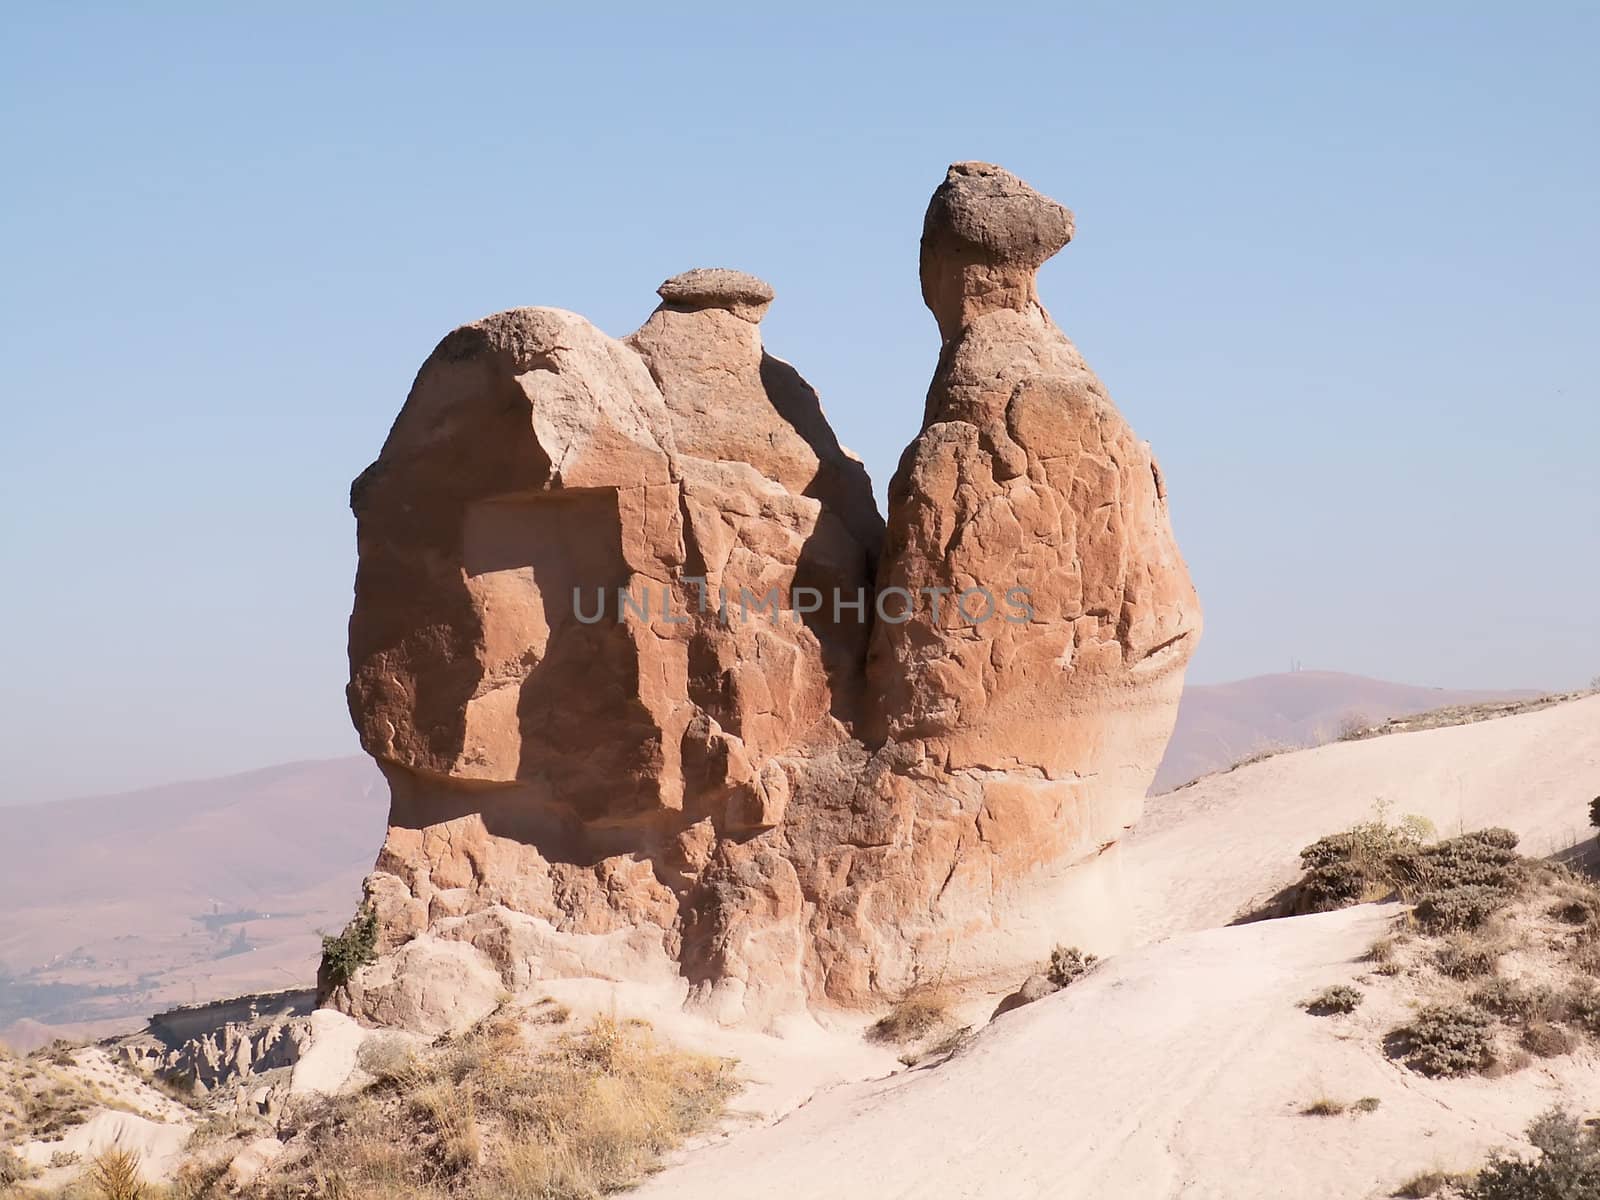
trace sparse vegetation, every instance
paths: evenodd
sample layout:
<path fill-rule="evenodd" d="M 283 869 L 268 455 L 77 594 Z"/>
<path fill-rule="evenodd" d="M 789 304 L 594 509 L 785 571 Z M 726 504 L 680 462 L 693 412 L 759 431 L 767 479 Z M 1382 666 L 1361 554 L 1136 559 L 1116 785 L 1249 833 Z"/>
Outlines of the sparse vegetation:
<path fill-rule="evenodd" d="M 1052 952 L 1046 973 L 1050 982 L 1059 988 L 1067 987 L 1092 971 L 1100 962 L 1096 955 L 1084 952 L 1076 947 L 1057 946 Z"/>
<path fill-rule="evenodd" d="M 1498 944 L 1472 934 L 1455 934 L 1447 938 L 1434 952 L 1434 964 L 1440 973 L 1450 978 L 1461 980 L 1473 979 L 1493 974 L 1503 950 Z"/>
<path fill-rule="evenodd" d="M 1343 832 L 1326 836 L 1301 850 L 1301 864 L 1305 874 L 1295 891 L 1292 908 L 1297 913 L 1330 911 L 1394 894 L 1399 882 L 1394 866 L 1399 856 L 1419 850 L 1432 828 L 1423 818 L 1409 816 L 1396 823 L 1388 822 L 1385 805 L 1379 802 L 1373 819 Z"/>
<path fill-rule="evenodd" d="M 665 1153 L 718 1119 L 737 1086 L 727 1062 L 659 1047 L 644 1024 L 598 1018 L 580 1033 L 562 1035 L 541 1051 L 530 1045 L 513 1017 L 492 1017 L 474 1030 L 419 1055 L 413 1068 L 391 1074 L 362 1093 L 322 1100 L 290 1114 L 283 1131 L 293 1135 L 290 1152 L 257 1189 L 274 1198 L 306 1195 L 349 1200 L 496 1200 L 525 1196 L 542 1200 L 593 1200 L 637 1183 Z"/>
<path fill-rule="evenodd" d="M 1344 1114 L 1349 1106 L 1344 1103 L 1328 1097 L 1321 1097 L 1308 1104 L 1300 1110 L 1302 1115 L 1319 1116 L 1335 1116 Z"/>
<path fill-rule="evenodd" d="M 57 1140 L 68 1130 L 85 1122 L 96 1109 L 130 1107 L 107 1095 L 94 1083 L 76 1071 L 55 1065 L 61 1049 L 46 1047 L 22 1059 L 0 1060 L 0 1145 L 33 1139 Z"/>
<path fill-rule="evenodd" d="M 1486 979 L 1470 993 L 1469 1002 L 1477 1008 L 1509 1022 L 1518 1023 L 1527 1021 L 1537 1013 L 1548 1012 L 1555 1004 L 1555 998 L 1548 988 L 1533 988 L 1518 982 L 1499 977 Z"/>
<path fill-rule="evenodd" d="M 1520 1043 L 1529 1052 L 1539 1057 L 1556 1057 L 1571 1053 L 1578 1045 L 1578 1037 L 1570 1030 L 1561 1025 L 1540 1019 L 1529 1022 L 1522 1032 Z"/>
<path fill-rule="evenodd" d="M 1392 1031 L 1389 1041 L 1391 1053 L 1402 1058 L 1413 1069 L 1430 1076 L 1454 1076 L 1482 1071 L 1494 1061 L 1493 1022 L 1488 1015 L 1468 1006 L 1433 1005 L 1423 1008 L 1409 1024 Z"/>
<path fill-rule="evenodd" d="M 36 1176 L 39 1172 L 10 1149 L 0 1148 L 0 1188 L 9 1189 Z"/>
<path fill-rule="evenodd" d="M 1600 1130 L 1586 1126 L 1558 1107 L 1543 1114 L 1527 1128 L 1527 1137 L 1539 1153 L 1537 1158 L 1501 1155 L 1494 1156 L 1462 1191 L 1467 1200 L 1600 1200 Z"/>
<path fill-rule="evenodd" d="M 1362 1113 L 1370 1113 L 1378 1110 L 1381 1105 L 1381 1101 L 1378 1097 L 1369 1097 L 1358 1099 L 1352 1106 L 1352 1110 Z"/>
<path fill-rule="evenodd" d="M 1393 1195 L 1411 1200 L 1419 1200 L 1440 1195 L 1447 1188 L 1453 1188 L 1465 1180 L 1465 1176 L 1438 1170 L 1427 1170 L 1411 1176 L 1396 1189 Z"/>
<path fill-rule="evenodd" d="M 1306 1011 L 1314 1015 L 1323 1016 L 1353 1012 L 1363 1002 L 1364 994 L 1358 989 L 1348 985 L 1335 985 L 1327 988 L 1304 1004 Z"/>
<path fill-rule="evenodd" d="M 1399 856 L 1391 865 L 1417 903 L 1413 914 L 1421 926 L 1431 932 L 1477 928 L 1520 894 L 1528 879 L 1527 864 L 1515 850 L 1517 836 L 1506 829 L 1490 828 L 1448 839 Z"/>
<path fill-rule="evenodd" d="M 1366 734 L 1371 724 L 1365 714 L 1357 712 L 1349 712 L 1340 718 L 1338 724 L 1336 732 L 1336 740 L 1341 741 L 1359 740 Z"/>
<path fill-rule="evenodd" d="M 929 989 L 917 989 L 908 994 L 868 1029 L 868 1037 L 872 1041 L 905 1044 L 924 1037 L 946 1023 L 949 1013 L 949 1002 L 940 991 Z"/>
<path fill-rule="evenodd" d="M 140 1160 L 137 1154 L 117 1148 L 109 1149 L 94 1157 L 86 1173 L 87 1182 L 96 1190 L 98 1200 L 144 1200 L 149 1195 L 140 1175 Z"/>
<path fill-rule="evenodd" d="M 1393 962 L 1401 940 L 1392 934 L 1378 939 L 1371 945 L 1363 957 L 1364 961 L 1380 965 L 1386 965 Z"/>
<path fill-rule="evenodd" d="M 390 1033 L 370 1037 L 363 1041 L 358 1051 L 357 1065 L 378 1084 L 398 1084 L 420 1071 L 421 1065 L 416 1051 L 410 1039 L 398 1034 Z"/>
<path fill-rule="evenodd" d="M 376 954 L 378 927 L 377 912 L 370 903 L 364 903 L 340 934 L 323 937 L 320 976 L 328 987 L 337 987 L 345 983 L 359 969 L 375 960 Z"/>

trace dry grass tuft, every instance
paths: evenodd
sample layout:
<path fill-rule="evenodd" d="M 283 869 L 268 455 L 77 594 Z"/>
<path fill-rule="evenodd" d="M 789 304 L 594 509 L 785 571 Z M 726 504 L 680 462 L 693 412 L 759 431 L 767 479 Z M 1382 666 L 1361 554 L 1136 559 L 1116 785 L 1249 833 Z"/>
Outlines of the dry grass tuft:
<path fill-rule="evenodd" d="M 359 1095 L 323 1101 L 292 1117 L 291 1155 L 265 1184 L 268 1196 L 325 1196 L 348 1200 L 504 1200 L 516 1196 L 546 1200 L 589 1200 L 627 1188 L 654 1169 L 659 1157 L 717 1121 L 737 1087 L 728 1062 L 658 1046 L 646 1024 L 601 1018 L 541 1050 L 530 1045 L 513 1019 L 497 1015 L 461 1037 L 446 1041 Z"/>
<path fill-rule="evenodd" d="M 1412 1176 L 1404 1182 L 1394 1191 L 1393 1195 L 1408 1200 L 1421 1200 L 1439 1195 L 1447 1189 L 1465 1181 L 1466 1177 L 1458 1174 L 1437 1170 L 1427 1170 Z"/>
<path fill-rule="evenodd" d="M 1323 1116 L 1336 1116 L 1344 1114 L 1348 1107 L 1344 1102 L 1327 1097 L 1320 1097 L 1301 1109 L 1302 1115 Z"/>
<path fill-rule="evenodd" d="M 0 1194 L 8 1194 L 14 1186 L 35 1177 L 40 1172 L 8 1148 L 0 1147 Z"/>
<path fill-rule="evenodd" d="M 97 1194 L 97 1200 L 145 1200 L 147 1192 L 140 1175 L 140 1160 L 137 1154 L 119 1149 L 110 1149 L 94 1157 L 86 1174 L 87 1181 Z"/>
<path fill-rule="evenodd" d="M 1571 1053 L 1578 1046 L 1579 1038 L 1572 1031 L 1560 1025 L 1542 1020 L 1533 1020 L 1525 1027 L 1520 1038 L 1521 1045 L 1532 1054 L 1542 1058 L 1557 1057 Z"/>
<path fill-rule="evenodd" d="M 874 1041 L 903 1045 L 926 1036 L 947 1022 L 949 1015 L 949 1001 L 943 993 L 935 990 L 917 990 L 908 994 L 887 1013 L 868 1029 L 868 1038 Z"/>
<path fill-rule="evenodd" d="M 1501 943 L 1472 932 L 1450 934 L 1434 952 L 1434 964 L 1440 973 L 1450 978 L 1459 980 L 1474 979 L 1492 975 L 1505 949 Z"/>

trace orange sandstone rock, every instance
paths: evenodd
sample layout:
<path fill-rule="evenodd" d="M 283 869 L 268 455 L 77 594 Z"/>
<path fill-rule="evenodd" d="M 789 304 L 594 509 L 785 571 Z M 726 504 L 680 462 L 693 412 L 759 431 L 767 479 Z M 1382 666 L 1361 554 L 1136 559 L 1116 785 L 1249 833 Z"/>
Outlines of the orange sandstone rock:
<path fill-rule="evenodd" d="M 958 163 L 932 198 L 922 239 L 922 288 L 944 340 L 923 423 L 891 486 L 887 532 L 860 462 L 838 445 L 811 387 L 762 347 L 759 323 L 774 295 L 762 280 L 730 270 L 692 270 L 661 285 L 662 303 L 635 334 L 614 341 L 573 313 L 532 307 L 495 315 L 451 333 L 425 363 L 377 461 L 353 485 L 360 557 L 350 635 L 352 719 L 392 786 L 390 832 L 366 889 L 379 914 L 385 958 L 338 989 L 335 1002 L 365 1017 L 432 1030 L 473 1019 L 497 991 L 550 975 L 590 974 L 670 983 L 724 1020 L 752 1020 L 811 1004 L 861 1005 L 934 976 L 947 984 L 1012 985 L 1078 915 L 1112 905 L 1084 871 L 1134 821 L 1174 720 L 1183 670 L 1199 632 L 1199 607 L 1170 533 L 1159 469 L 1037 300 L 1034 271 L 1072 236 L 1071 214 L 996 166 Z"/>

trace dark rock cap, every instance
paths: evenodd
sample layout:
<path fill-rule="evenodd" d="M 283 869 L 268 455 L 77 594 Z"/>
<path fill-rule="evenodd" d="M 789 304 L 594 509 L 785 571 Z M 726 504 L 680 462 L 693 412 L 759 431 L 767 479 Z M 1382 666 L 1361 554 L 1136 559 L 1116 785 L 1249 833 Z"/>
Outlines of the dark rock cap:
<path fill-rule="evenodd" d="M 753 275 L 725 268 L 696 268 L 671 277 L 657 289 L 657 293 L 666 304 L 690 309 L 720 308 L 729 310 L 748 319 L 759 319 L 776 295 L 771 285 Z"/>
<path fill-rule="evenodd" d="M 1030 187 L 1018 177 L 996 165 L 979 162 L 952 163 L 943 184 L 935 191 L 925 217 L 923 240 L 925 250 L 966 251 L 999 263 L 1038 267 L 1068 243 L 1074 232 L 1073 216 L 1067 208 Z"/>

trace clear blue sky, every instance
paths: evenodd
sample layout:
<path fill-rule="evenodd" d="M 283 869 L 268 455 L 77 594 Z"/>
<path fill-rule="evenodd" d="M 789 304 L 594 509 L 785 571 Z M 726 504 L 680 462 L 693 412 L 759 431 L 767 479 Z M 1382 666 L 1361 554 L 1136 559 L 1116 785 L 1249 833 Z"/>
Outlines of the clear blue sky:
<path fill-rule="evenodd" d="M 12 5 L 1 20 L 0 391 L 4 401 L 0 717 L 9 802 L 102 791 L 354 749 L 343 702 L 344 638 L 354 561 L 347 484 L 374 456 L 422 358 L 452 326 L 521 303 L 571 307 L 617 335 L 640 323 L 662 278 L 697 264 L 757 272 L 778 289 L 765 339 L 818 386 L 836 428 L 882 486 L 917 424 L 938 341 L 915 280 L 921 211 L 950 160 L 996 160 L 1076 210 L 1079 238 L 1042 272 L 1043 299 L 1160 458 L 1209 626 L 1190 678 L 1207 682 L 1306 665 L 1439 685 L 1558 687 L 1600 674 L 1600 406 L 1593 357 L 1600 311 L 1597 11 L 1590 5 L 933 5 L 568 6 Z"/>

